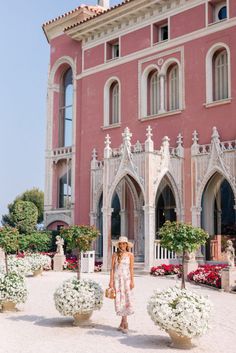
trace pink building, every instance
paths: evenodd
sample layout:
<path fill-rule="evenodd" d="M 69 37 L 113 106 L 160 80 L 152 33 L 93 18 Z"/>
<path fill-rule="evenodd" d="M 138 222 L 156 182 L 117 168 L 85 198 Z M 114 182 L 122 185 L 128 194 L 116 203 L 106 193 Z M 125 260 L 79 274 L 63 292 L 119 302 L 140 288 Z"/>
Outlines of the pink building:
<path fill-rule="evenodd" d="M 112 243 L 120 234 L 127 235 L 134 244 L 135 261 L 144 262 L 147 269 L 155 263 L 173 260 L 174 255 L 161 250 L 157 232 L 165 220 L 178 220 L 190 222 L 207 230 L 212 237 L 218 234 L 236 234 L 236 75 L 236 0 L 217 1 L 199 0 L 127 0 L 116 6 L 109 8 L 109 1 L 98 1 L 98 6 L 82 6 L 44 24 L 43 28 L 51 49 L 48 91 L 45 202 L 45 222 L 48 229 L 55 229 L 72 224 L 94 224 L 102 231 L 96 245 L 97 256 L 103 259 L 104 268 L 108 269 L 113 249 Z M 209 258 L 209 244 L 202 251 L 205 258 Z"/>

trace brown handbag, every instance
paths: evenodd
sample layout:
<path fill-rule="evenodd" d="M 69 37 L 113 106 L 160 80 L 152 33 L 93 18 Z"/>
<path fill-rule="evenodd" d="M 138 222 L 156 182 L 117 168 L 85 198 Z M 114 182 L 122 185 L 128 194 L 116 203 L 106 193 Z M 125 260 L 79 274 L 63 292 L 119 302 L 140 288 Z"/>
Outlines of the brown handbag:
<path fill-rule="evenodd" d="M 111 299 L 115 299 L 116 295 L 115 289 L 113 288 L 107 288 L 105 291 L 105 297 Z"/>

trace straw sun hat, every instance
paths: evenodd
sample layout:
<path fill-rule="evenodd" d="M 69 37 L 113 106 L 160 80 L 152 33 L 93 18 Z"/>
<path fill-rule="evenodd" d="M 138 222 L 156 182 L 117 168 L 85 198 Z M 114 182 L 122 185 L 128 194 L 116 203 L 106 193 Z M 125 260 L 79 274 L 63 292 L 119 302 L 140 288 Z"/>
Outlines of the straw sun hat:
<path fill-rule="evenodd" d="M 125 236 L 120 236 L 117 242 L 116 243 L 117 248 L 119 245 L 119 243 L 124 242 L 128 244 L 128 247 L 132 248 L 133 246 L 134 245 L 130 242 L 129 242 L 127 237 Z"/>

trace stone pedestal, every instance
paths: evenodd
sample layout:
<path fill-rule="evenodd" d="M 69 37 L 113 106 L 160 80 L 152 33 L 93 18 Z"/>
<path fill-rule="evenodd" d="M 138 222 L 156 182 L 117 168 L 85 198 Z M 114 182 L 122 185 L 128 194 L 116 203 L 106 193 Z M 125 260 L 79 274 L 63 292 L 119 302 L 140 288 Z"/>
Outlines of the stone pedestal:
<path fill-rule="evenodd" d="M 231 290 L 236 288 L 236 267 L 229 267 L 222 270 L 222 276 L 221 281 L 222 285 L 221 286 L 226 292 L 230 292 Z"/>
<path fill-rule="evenodd" d="M 188 272 L 189 273 L 196 270 L 198 268 L 198 264 L 197 261 L 193 260 L 194 261 L 189 261 L 185 260 L 184 265 L 184 267 L 185 279 L 187 279 Z"/>
<path fill-rule="evenodd" d="M 65 259 L 65 255 L 55 254 L 55 256 L 53 258 L 53 270 L 56 271 L 63 271 L 63 267 L 66 257 Z"/>

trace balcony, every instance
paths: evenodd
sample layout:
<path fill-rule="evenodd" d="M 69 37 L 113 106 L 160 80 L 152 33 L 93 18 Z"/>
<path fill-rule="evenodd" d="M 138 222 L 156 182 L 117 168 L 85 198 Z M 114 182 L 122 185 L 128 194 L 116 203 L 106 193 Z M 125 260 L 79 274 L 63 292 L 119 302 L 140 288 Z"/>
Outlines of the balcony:
<path fill-rule="evenodd" d="M 66 159 L 64 160 L 71 159 L 72 157 L 72 153 L 73 151 L 72 146 L 67 146 L 69 147 L 63 147 L 57 148 L 52 150 L 52 156 L 54 163 L 56 163 L 60 160 Z"/>

